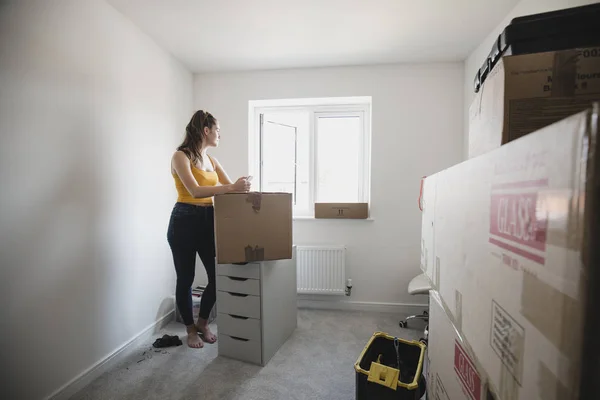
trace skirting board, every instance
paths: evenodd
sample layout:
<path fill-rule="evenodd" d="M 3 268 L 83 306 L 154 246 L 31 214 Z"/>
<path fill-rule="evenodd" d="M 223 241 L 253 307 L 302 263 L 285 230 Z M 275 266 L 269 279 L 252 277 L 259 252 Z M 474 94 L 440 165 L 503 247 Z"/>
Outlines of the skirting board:
<path fill-rule="evenodd" d="M 47 398 L 47 400 L 67 400 L 84 388 L 90 383 L 115 366 L 127 357 L 141 344 L 151 339 L 156 330 L 162 329 L 166 325 L 175 319 L 175 311 L 174 309 L 152 324 L 151 324 L 137 335 L 119 347 L 110 354 L 83 372 Z"/>
<path fill-rule="evenodd" d="M 429 306 L 425 304 L 388 303 L 374 302 L 343 301 L 307 299 L 298 298 L 298 308 L 317 309 L 339 310 L 377 312 L 407 315 L 420 314 L 424 310 L 428 310 Z"/>

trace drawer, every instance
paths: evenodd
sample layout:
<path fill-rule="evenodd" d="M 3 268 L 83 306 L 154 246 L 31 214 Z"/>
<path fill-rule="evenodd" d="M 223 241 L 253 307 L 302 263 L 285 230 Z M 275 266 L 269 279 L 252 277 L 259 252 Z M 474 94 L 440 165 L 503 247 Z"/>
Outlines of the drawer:
<path fill-rule="evenodd" d="M 252 340 L 257 342 L 261 342 L 261 321 L 257 319 L 227 314 L 219 313 L 218 316 L 218 332 L 233 336 Z"/>
<path fill-rule="evenodd" d="M 237 337 L 224 334 L 219 331 L 218 340 L 218 350 L 219 356 L 223 356 L 260 365 L 262 362 L 262 351 L 260 341 L 256 341 Z"/>
<path fill-rule="evenodd" d="M 222 275 L 235 277 L 256 279 L 260 279 L 260 267 L 259 263 L 250 263 L 245 265 L 223 264 L 217 265 L 217 275 Z"/>
<path fill-rule="evenodd" d="M 217 290 L 217 309 L 219 313 L 231 314 L 234 315 L 259 319 L 261 318 L 261 310 L 260 297 L 251 295 L 228 292 Z"/>
<path fill-rule="evenodd" d="M 217 290 L 259 296 L 260 294 L 260 281 L 257 279 L 245 278 L 232 276 L 222 275 L 217 275 L 216 280 L 216 286 Z"/>

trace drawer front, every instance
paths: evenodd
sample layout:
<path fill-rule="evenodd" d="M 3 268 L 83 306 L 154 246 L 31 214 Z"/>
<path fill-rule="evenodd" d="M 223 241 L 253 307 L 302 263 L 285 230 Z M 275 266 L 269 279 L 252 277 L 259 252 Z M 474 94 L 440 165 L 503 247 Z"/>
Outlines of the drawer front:
<path fill-rule="evenodd" d="M 257 279 L 246 278 L 223 275 L 217 275 L 216 280 L 216 286 L 217 290 L 259 296 L 260 294 L 260 281 Z"/>
<path fill-rule="evenodd" d="M 257 319 L 246 317 L 242 317 L 234 315 L 219 313 L 218 316 L 218 332 L 232 336 L 252 340 L 261 343 L 261 321 Z"/>
<path fill-rule="evenodd" d="M 224 264 L 220 264 L 216 266 L 217 272 L 216 270 L 217 275 L 222 275 L 234 277 L 247 278 L 256 279 L 260 279 L 260 265 L 257 263 L 251 263 L 244 265 Z"/>
<path fill-rule="evenodd" d="M 224 334 L 219 331 L 218 342 L 217 340 L 219 356 L 223 356 L 260 365 L 262 362 L 262 350 L 260 342 L 236 337 Z"/>
<path fill-rule="evenodd" d="M 251 295 L 220 291 L 217 291 L 217 309 L 219 313 L 230 314 L 244 317 L 248 317 L 257 319 L 261 319 L 261 312 L 260 297 Z"/>

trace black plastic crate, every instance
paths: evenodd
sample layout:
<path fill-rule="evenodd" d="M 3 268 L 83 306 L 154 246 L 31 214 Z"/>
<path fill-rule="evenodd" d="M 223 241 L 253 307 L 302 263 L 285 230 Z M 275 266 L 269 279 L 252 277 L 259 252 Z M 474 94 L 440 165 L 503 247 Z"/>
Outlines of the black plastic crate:
<path fill-rule="evenodd" d="M 426 383 L 423 373 L 423 366 L 426 346 L 422 343 L 417 341 L 409 341 L 391 336 L 382 332 L 375 332 L 361 353 L 355 364 L 356 384 L 356 400 L 420 400 L 426 392 Z M 396 355 L 395 340 L 397 340 L 400 363 L 399 369 Z"/>
<path fill-rule="evenodd" d="M 588 47 L 600 46 L 600 3 L 514 18 L 511 22 L 498 37 L 489 54 L 476 74 L 474 80 L 474 91 L 478 92 L 486 78 L 502 56 L 528 54 Z"/>

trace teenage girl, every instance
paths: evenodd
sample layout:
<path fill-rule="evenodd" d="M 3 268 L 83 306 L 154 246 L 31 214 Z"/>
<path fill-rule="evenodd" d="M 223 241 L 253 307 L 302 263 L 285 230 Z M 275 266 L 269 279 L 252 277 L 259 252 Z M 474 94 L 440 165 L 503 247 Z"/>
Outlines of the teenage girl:
<path fill-rule="evenodd" d="M 247 177 L 242 177 L 233 183 L 217 160 L 207 154 L 207 148 L 219 146 L 220 134 L 219 123 L 210 113 L 200 110 L 195 112 L 186 128 L 185 139 L 171 158 L 171 172 L 175 181 L 178 198 L 171 214 L 167 237 L 172 253 L 177 276 L 176 291 L 176 304 L 187 329 L 187 344 L 193 348 L 201 348 L 204 344 L 203 340 L 209 343 L 214 343 L 217 337 L 209 330 L 208 319 L 216 300 L 215 275 L 215 246 L 213 196 L 230 192 L 249 192 L 250 183 Z M 194 325 L 191 290 L 195 275 L 196 252 L 207 270 L 208 284 L 202 295 L 198 322 Z"/>

